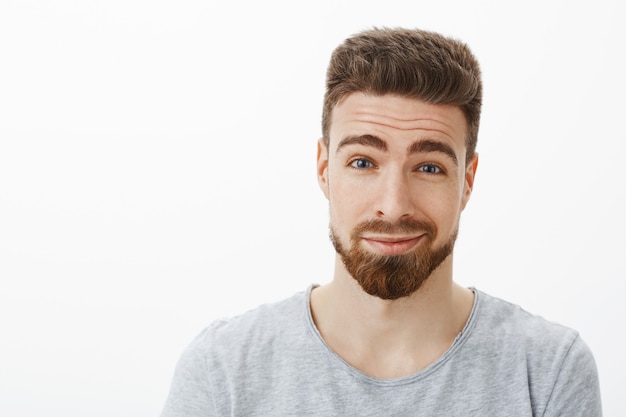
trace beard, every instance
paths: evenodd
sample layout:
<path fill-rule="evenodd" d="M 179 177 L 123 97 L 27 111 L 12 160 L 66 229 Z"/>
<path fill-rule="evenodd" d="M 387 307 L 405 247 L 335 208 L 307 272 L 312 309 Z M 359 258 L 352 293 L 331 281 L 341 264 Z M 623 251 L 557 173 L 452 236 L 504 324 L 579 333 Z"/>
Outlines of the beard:
<path fill-rule="evenodd" d="M 435 225 L 429 222 L 413 220 L 405 220 L 394 225 L 381 220 L 373 220 L 361 223 L 351 232 L 350 241 L 351 245 L 349 251 L 342 245 L 331 224 L 330 231 L 330 237 L 336 251 L 340 255 L 347 270 L 366 293 L 387 300 L 394 300 L 411 295 L 418 290 L 427 279 L 453 251 L 454 246 L 458 232 L 458 227 L 444 244 L 438 247 L 433 247 L 433 242 L 438 233 Z M 361 247 L 361 238 L 365 232 L 387 234 L 414 234 L 423 233 L 422 242 L 418 242 L 418 247 L 411 252 L 399 255 L 382 255 L 369 252 Z"/>

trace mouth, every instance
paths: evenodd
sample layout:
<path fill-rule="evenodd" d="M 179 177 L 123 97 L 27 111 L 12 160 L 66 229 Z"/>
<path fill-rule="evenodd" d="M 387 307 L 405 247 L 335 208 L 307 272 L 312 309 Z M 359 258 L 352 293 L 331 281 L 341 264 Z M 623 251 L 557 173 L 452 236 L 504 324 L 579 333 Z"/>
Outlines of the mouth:
<path fill-rule="evenodd" d="M 370 236 L 366 237 L 362 237 L 362 239 L 366 244 L 368 246 L 376 252 L 385 255 L 401 255 L 409 252 L 415 248 L 422 239 L 424 235 L 418 235 L 420 236 L 398 237 Z"/>

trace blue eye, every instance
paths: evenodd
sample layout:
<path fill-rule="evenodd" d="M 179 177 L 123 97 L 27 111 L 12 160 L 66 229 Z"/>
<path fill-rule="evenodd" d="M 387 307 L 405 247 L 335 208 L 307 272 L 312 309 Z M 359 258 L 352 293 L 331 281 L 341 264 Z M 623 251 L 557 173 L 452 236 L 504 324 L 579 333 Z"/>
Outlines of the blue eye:
<path fill-rule="evenodd" d="M 354 168 L 361 169 L 365 169 L 372 168 L 373 166 L 372 162 L 366 159 L 364 159 L 360 158 L 353 161 L 349 164 Z"/>
<path fill-rule="evenodd" d="M 421 165 L 418 169 L 418 171 L 430 174 L 438 174 L 442 172 L 441 168 L 435 165 L 431 164 L 424 164 L 426 165 Z"/>

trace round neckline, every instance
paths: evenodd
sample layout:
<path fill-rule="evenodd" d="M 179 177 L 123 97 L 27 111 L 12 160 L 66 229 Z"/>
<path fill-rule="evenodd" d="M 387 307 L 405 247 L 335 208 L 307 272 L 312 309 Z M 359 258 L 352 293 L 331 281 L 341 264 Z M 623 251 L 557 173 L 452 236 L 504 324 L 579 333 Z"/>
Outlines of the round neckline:
<path fill-rule="evenodd" d="M 426 367 L 412 374 L 400 377 L 388 379 L 381 379 L 370 376 L 351 365 L 338 355 L 325 341 L 322 337 L 313 320 L 311 309 L 311 293 L 313 289 L 319 286 L 318 284 L 311 284 L 305 293 L 305 313 L 306 326 L 316 343 L 336 362 L 349 373 L 361 380 L 367 383 L 382 386 L 395 386 L 408 384 L 422 379 L 435 372 L 451 358 L 461 347 L 468 338 L 475 323 L 475 317 L 480 306 L 481 298 L 479 291 L 472 287 L 468 288 L 474 292 L 474 302 L 468 319 L 460 333 L 458 334 L 453 342 L 443 354 L 432 363 Z"/>

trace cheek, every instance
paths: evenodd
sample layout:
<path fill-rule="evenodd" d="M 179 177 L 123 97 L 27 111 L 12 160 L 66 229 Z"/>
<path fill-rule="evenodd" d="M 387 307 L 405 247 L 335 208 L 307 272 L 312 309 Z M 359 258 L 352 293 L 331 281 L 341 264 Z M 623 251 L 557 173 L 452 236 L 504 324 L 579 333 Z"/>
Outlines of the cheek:
<path fill-rule="evenodd" d="M 339 188 L 335 188 L 331 187 L 329 195 L 329 205 L 331 220 L 335 222 L 344 223 L 349 221 L 357 215 L 358 209 L 355 204 L 355 201 L 358 201 L 358 198 L 352 195 L 347 193 Z"/>
<path fill-rule="evenodd" d="M 435 192 L 424 194 L 418 198 L 418 204 L 421 212 L 437 224 L 439 230 L 443 233 L 447 233 L 447 231 L 456 228 L 461 210 L 462 198 L 462 191 L 457 190 L 455 186 L 454 189 L 444 190 L 439 190 Z"/>
<path fill-rule="evenodd" d="M 331 182 L 329 188 L 329 208 L 331 225 L 336 228 L 346 228 L 351 229 L 357 224 L 367 219 L 368 215 L 368 208 L 371 208 L 373 204 L 368 198 L 367 193 L 357 191 L 352 187 L 336 182 Z"/>

